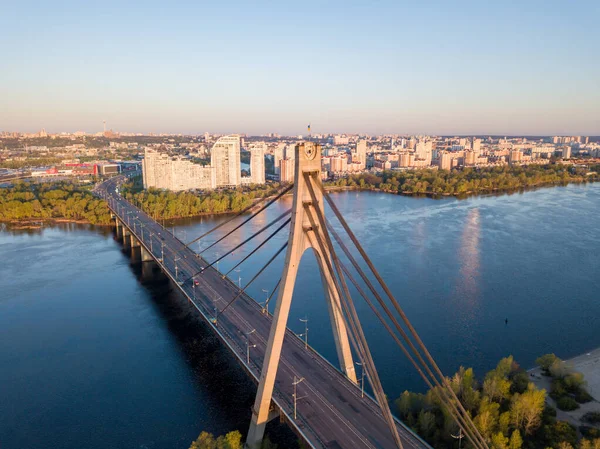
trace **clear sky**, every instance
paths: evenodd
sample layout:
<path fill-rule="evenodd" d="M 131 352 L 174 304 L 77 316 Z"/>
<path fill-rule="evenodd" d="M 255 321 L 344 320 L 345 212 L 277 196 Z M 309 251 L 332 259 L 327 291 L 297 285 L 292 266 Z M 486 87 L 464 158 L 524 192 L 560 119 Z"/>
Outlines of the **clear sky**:
<path fill-rule="evenodd" d="M 0 130 L 101 131 L 103 118 L 116 131 L 192 133 L 215 132 L 302 134 L 310 121 L 314 132 L 466 134 L 563 134 L 600 135 L 600 0 L 546 1 L 341 1 L 203 2 L 23 1 L 3 2 L 0 25 Z"/>

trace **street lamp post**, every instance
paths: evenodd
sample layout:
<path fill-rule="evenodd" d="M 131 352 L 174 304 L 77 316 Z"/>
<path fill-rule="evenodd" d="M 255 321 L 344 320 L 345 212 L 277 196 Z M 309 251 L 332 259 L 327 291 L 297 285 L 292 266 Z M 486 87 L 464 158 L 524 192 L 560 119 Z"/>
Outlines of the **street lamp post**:
<path fill-rule="evenodd" d="M 182 259 L 178 257 L 174 258 L 174 259 L 176 279 L 177 281 L 178 277 L 178 270 L 177 261 Z"/>
<path fill-rule="evenodd" d="M 267 315 L 269 314 L 268 307 L 268 298 L 269 290 L 266 289 L 262 289 L 262 293 L 263 291 L 266 295 L 265 297 L 264 308 L 263 306 L 262 311 L 264 314 L 266 310 Z"/>
<path fill-rule="evenodd" d="M 452 438 L 460 440 L 459 441 L 459 449 L 461 449 L 462 438 L 464 437 L 463 433 L 462 432 L 462 428 L 459 428 L 459 433 L 460 434 L 456 435 L 451 434 Z"/>
<path fill-rule="evenodd" d="M 238 286 L 241 290 L 241 275 L 240 277 L 241 268 L 238 268 L 233 271 L 236 271 L 238 274 Z"/>
<path fill-rule="evenodd" d="M 304 319 L 299 319 L 299 321 L 303 322 L 305 325 L 305 332 L 302 334 L 297 335 L 300 337 L 304 337 L 305 347 L 306 350 L 308 347 L 308 319 L 306 318 Z"/>
<path fill-rule="evenodd" d="M 356 365 L 361 367 L 361 398 L 364 397 L 364 374 L 365 376 L 363 364 L 360 362 L 355 362 Z"/>
<path fill-rule="evenodd" d="M 246 356 L 247 365 L 251 364 L 250 363 L 250 348 L 255 348 L 256 346 L 256 344 L 252 345 L 249 344 L 249 336 L 256 331 L 256 329 L 252 329 L 250 332 L 246 333 Z"/>
<path fill-rule="evenodd" d="M 304 378 L 297 379 L 295 375 L 293 384 L 294 390 L 293 396 L 294 402 L 294 419 L 297 419 L 297 400 L 300 399 L 304 399 L 302 398 L 298 398 L 297 395 L 297 385 L 304 381 Z"/>

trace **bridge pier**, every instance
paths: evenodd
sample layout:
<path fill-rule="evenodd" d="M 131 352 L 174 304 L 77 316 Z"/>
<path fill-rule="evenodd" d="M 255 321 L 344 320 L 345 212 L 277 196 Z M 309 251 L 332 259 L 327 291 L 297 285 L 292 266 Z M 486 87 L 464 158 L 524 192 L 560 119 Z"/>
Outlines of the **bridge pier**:
<path fill-rule="evenodd" d="M 148 252 L 144 246 L 140 246 L 141 252 L 141 260 L 142 262 L 146 262 L 153 261 L 153 259 L 152 255 Z"/>
<path fill-rule="evenodd" d="M 122 238 L 123 236 L 123 225 L 118 218 L 115 219 L 116 229 L 116 234 L 118 238 Z"/>
<path fill-rule="evenodd" d="M 131 234 L 128 228 L 123 224 L 122 227 L 122 233 L 123 243 L 124 247 L 129 248 L 130 246 L 130 241 L 129 236 L 130 238 Z"/>
<path fill-rule="evenodd" d="M 133 248 L 140 247 L 140 243 L 136 237 L 132 234 L 130 236 L 130 246 Z"/>
<path fill-rule="evenodd" d="M 312 142 L 304 142 L 295 147 L 295 178 L 291 225 L 283 273 L 263 364 L 246 444 L 249 449 L 259 449 L 262 443 L 265 427 L 269 419 L 273 391 L 289 314 L 294 288 L 299 266 L 303 253 L 310 248 L 314 251 L 319 268 L 333 331 L 337 354 L 342 371 L 352 382 L 357 383 L 353 359 L 346 326 L 342 312 L 340 297 L 333 279 L 333 275 L 328 268 L 331 264 L 331 255 L 327 246 L 322 244 L 328 231 L 315 224 L 318 207 L 322 214 L 324 209 L 322 194 L 319 188 L 314 188 L 316 183 L 320 183 L 321 163 L 321 146 Z M 312 198 L 308 183 L 310 182 L 316 201 Z"/>

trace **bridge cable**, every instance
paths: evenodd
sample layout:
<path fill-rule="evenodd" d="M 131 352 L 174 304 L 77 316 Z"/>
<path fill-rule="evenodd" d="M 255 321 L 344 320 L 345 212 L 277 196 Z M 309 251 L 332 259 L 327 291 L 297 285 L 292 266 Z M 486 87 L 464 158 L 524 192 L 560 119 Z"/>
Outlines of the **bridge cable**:
<path fill-rule="evenodd" d="M 325 234 L 326 243 L 322 242 L 322 237 L 319 232 L 315 232 L 316 237 L 324 260 L 326 264 L 338 293 L 343 310 L 342 317 L 349 325 L 351 341 L 364 365 L 369 381 L 372 386 L 383 416 L 388 425 L 393 438 L 398 448 L 403 449 L 402 442 L 400 438 L 386 398 L 361 326 L 359 321 L 343 276 L 337 262 L 337 257 L 326 233 Z M 314 230 L 320 229 L 319 227 L 306 203 L 304 206 L 311 225 Z M 306 180 L 313 200 L 313 204 L 317 204 L 309 179 Z M 321 221 L 320 209 L 316 207 L 318 220 Z M 330 254 L 335 266 L 335 272 L 332 266 L 332 262 L 328 256 Z M 339 286 L 341 282 L 343 289 Z M 326 229 L 322 225 L 321 229 Z M 336 277 L 336 272 L 340 278 Z"/>
<path fill-rule="evenodd" d="M 288 245 L 289 242 L 285 242 L 280 248 L 269 260 L 254 276 L 238 293 L 222 310 L 217 313 L 216 318 L 217 318 L 229 308 L 229 306 L 233 304 L 233 302 L 237 300 L 245 291 L 262 273 L 279 255 Z"/>
<path fill-rule="evenodd" d="M 291 213 L 292 209 L 290 208 L 262 228 L 257 231 L 250 236 L 232 249 L 212 262 L 208 265 L 192 275 L 193 276 L 188 277 L 184 282 L 202 273 L 206 270 L 226 257 L 231 254 L 254 238 L 279 221 Z"/>
<path fill-rule="evenodd" d="M 245 220 L 244 221 L 208 247 L 198 253 L 201 254 L 230 235 L 242 226 L 251 220 L 257 215 L 279 199 L 293 188 L 293 183 L 284 189 L 276 196 Z M 249 206 L 229 219 L 222 223 L 221 223 L 192 241 L 185 245 L 186 247 L 206 236 L 223 226 L 229 223 L 252 208 L 266 200 L 269 197 L 265 197 L 255 204 Z"/>
<path fill-rule="evenodd" d="M 458 426 L 465 434 L 475 447 L 482 447 L 476 439 L 471 434 L 463 418 L 459 413 L 454 404 L 446 396 L 444 388 L 434 388 L 434 386 L 410 354 L 402 342 L 394 332 L 381 314 L 370 300 L 366 294 L 352 275 L 347 267 L 341 262 L 341 266 L 345 274 L 368 305 L 398 345 L 420 375 L 430 389 L 436 392 L 439 400 L 446 405 L 447 410 L 457 422 Z M 449 402 L 452 406 L 453 411 L 447 407 Z"/>
<path fill-rule="evenodd" d="M 473 432 L 479 441 L 479 446 L 473 441 L 471 442 L 476 446 L 481 447 L 488 448 L 487 444 L 474 424 L 471 419 L 469 414 L 464 408 L 462 404 L 448 383 L 446 378 L 442 376 L 443 382 L 446 388 L 441 385 L 439 381 L 431 371 L 428 366 L 423 360 L 420 353 L 414 347 L 411 340 L 405 337 L 405 339 L 411 347 L 417 356 L 421 361 L 428 372 L 436 384 L 442 392 L 447 391 L 453 396 L 456 402 L 464 415 L 464 419 L 469 425 L 471 427 Z M 392 314 L 389 318 L 393 320 L 396 326 L 404 336 L 406 335 L 393 316 Z M 446 406 L 450 405 L 452 408 L 456 408 L 453 401 L 448 401 Z M 378 295 L 374 290 L 371 284 L 370 288 L 377 297 Z M 359 273 L 362 271 L 355 265 Z M 370 283 L 367 278 L 365 282 Z M 350 255 L 349 258 L 353 259 Z M 444 396 L 447 395 L 443 392 Z M 340 246 L 344 246 L 343 244 Z M 346 253 L 347 255 L 350 253 Z M 451 412 L 450 410 L 447 411 Z M 458 425 L 458 419 L 457 422 Z"/>
<path fill-rule="evenodd" d="M 367 264 L 407 327 L 418 345 L 433 368 L 442 380 L 442 382 L 455 400 L 459 408 L 465 416 L 467 421 L 471 424 L 479 440 L 484 443 L 484 447 L 488 447 L 483 437 L 473 422 L 449 384 L 448 380 L 443 374 L 422 341 L 397 301 L 377 271 L 369 258 L 353 233 L 347 224 L 336 205 L 327 193 L 321 184 L 318 184 L 326 200 L 364 260 Z"/>
<path fill-rule="evenodd" d="M 221 276 L 224 278 L 243 263 L 255 253 L 288 224 L 291 222 L 291 218 L 289 218 L 281 225 L 270 235 L 239 262 L 226 273 Z"/>
<path fill-rule="evenodd" d="M 472 443 L 475 447 L 481 447 L 476 443 L 476 439 L 466 430 L 467 424 L 462 416 L 456 408 L 456 406 L 447 396 L 445 387 L 439 384 L 436 379 L 426 365 L 425 366 L 438 387 L 436 390 L 427 377 L 391 328 L 387 322 L 376 308 L 346 267 L 343 263 L 341 265 L 346 275 L 369 306 L 378 318 L 426 383 L 430 389 L 434 390 L 442 403 L 444 403 L 449 412 L 457 422 L 458 426 L 463 430 L 469 439 L 475 439 Z M 411 342 L 407 338 L 406 334 L 393 315 L 391 315 L 389 309 L 375 290 L 372 284 L 364 274 L 341 240 L 339 236 L 328 223 L 328 226 L 335 240 L 354 265 L 354 266 L 370 289 L 378 299 L 379 303 L 395 326 L 403 336 L 410 346 Z M 416 353 L 418 357 L 420 353 Z M 440 395 L 444 395 L 443 399 Z"/>

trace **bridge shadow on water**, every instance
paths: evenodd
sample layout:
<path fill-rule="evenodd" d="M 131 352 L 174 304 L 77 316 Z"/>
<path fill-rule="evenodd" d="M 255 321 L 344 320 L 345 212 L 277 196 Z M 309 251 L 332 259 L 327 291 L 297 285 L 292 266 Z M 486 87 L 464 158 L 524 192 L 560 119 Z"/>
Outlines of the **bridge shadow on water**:
<path fill-rule="evenodd" d="M 138 281 L 147 291 L 158 316 L 166 322 L 168 330 L 176 339 L 195 382 L 195 388 L 199 390 L 203 403 L 199 404 L 207 412 L 210 429 L 199 429 L 221 434 L 237 429 L 245 436 L 250 422 L 251 410 L 257 390 L 256 385 L 205 322 L 198 312 L 178 290 L 155 262 L 141 262 L 140 248 L 121 247 L 123 254 L 130 258 L 130 269 Z M 298 447 L 298 439 L 291 429 L 277 420 L 268 423 L 266 435 L 281 448 L 293 449 Z"/>

